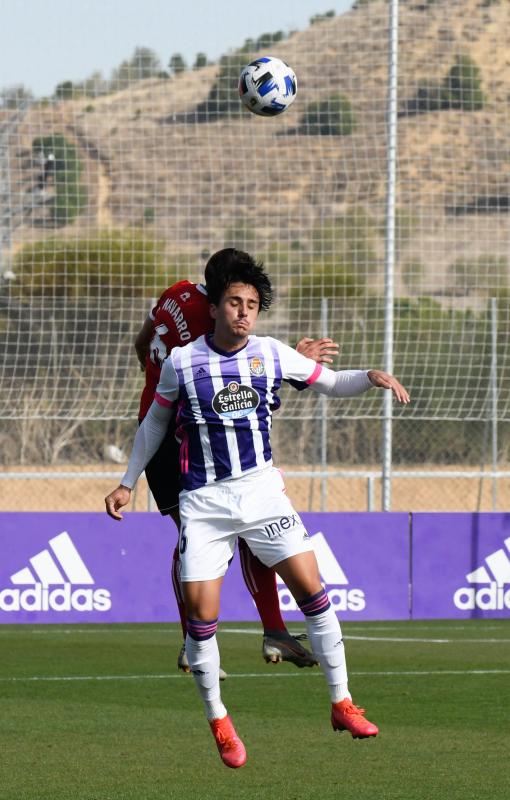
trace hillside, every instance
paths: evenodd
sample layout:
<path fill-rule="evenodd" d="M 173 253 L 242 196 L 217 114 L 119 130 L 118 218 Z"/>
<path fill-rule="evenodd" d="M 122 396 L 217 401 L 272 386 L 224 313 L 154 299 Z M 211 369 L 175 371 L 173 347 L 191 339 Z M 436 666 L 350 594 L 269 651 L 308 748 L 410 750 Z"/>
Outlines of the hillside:
<path fill-rule="evenodd" d="M 16 130 L 16 145 L 11 158 L 11 193 L 21 198 L 14 215 L 13 248 L 48 234 L 47 206 L 52 196 L 39 198 L 32 188 L 41 165 L 33 162 L 31 150 L 34 137 L 59 132 L 78 147 L 89 197 L 86 210 L 58 234 L 71 236 L 98 228 L 138 226 L 165 240 L 173 253 L 211 251 L 229 242 L 245 245 L 308 248 L 313 232 L 327 220 L 360 206 L 378 226 L 377 255 L 382 258 L 384 244 L 380 229 L 384 214 L 386 175 L 385 111 L 387 88 L 388 4 L 383 0 L 372 0 L 343 15 L 314 25 L 278 44 L 275 54 L 292 64 L 299 81 L 298 101 L 281 118 L 266 120 L 245 113 L 208 122 L 193 121 L 196 107 L 206 100 L 219 72 L 218 66 L 189 71 L 167 80 L 147 80 L 108 96 L 32 106 Z M 419 258 L 425 265 L 429 288 L 442 289 L 436 274 L 455 257 L 487 253 L 508 255 L 510 248 L 510 127 L 509 123 L 510 67 L 507 32 L 510 28 L 510 3 L 500 0 L 402 0 L 400 13 L 398 160 L 397 206 L 415 220 L 413 234 L 401 243 L 407 259 Z M 486 103 L 480 111 L 450 109 L 408 114 L 405 107 L 423 83 L 443 82 L 458 55 L 468 55 L 480 69 Z M 300 131 L 301 118 L 308 103 L 327 99 L 337 92 L 350 99 L 359 125 L 350 136 L 306 135 Z"/>

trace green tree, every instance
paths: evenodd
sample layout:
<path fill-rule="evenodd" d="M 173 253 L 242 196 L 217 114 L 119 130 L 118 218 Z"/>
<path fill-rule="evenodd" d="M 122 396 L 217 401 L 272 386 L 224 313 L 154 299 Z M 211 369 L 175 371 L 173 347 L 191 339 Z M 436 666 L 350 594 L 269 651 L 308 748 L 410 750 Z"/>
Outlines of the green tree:
<path fill-rule="evenodd" d="M 130 59 L 124 60 L 112 73 L 111 80 L 112 88 L 116 88 L 120 85 L 121 88 L 139 80 L 156 77 L 162 68 L 160 59 L 151 48 L 143 47 L 136 47 L 134 52 Z"/>
<path fill-rule="evenodd" d="M 60 83 L 56 86 L 54 94 L 55 98 L 61 100 L 71 100 L 75 98 L 80 92 L 78 88 L 74 85 L 72 81 L 68 80 Z"/>
<path fill-rule="evenodd" d="M 450 108 L 471 111 L 483 109 L 486 101 L 482 88 L 481 75 L 480 69 L 468 55 L 457 55 L 455 62 L 441 83 L 434 80 L 425 80 L 419 83 L 415 96 L 404 103 L 404 114 L 417 114 Z"/>
<path fill-rule="evenodd" d="M 194 61 L 193 69 L 200 69 L 207 66 L 208 62 L 207 56 L 204 52 L 200 52 L 196 54 L 195 63 Z"/>
<path fill-rule="evenodd" d="M 30 102 L 34 99 L 32 91 L 21 84 L 0 88 L 0 100 L 2 108 L 11 109 L 15 109 L 26 103 Z"/>
<path fill-rule="evenodd" d="M 357 122 L 353 108 L 350 101 L 344 94 L 334 94 L 325 100 L 312 102 L 305 109 L 299 129 L 300 133 L 308 135 L 332 135 L 339 136 L 351 134 L 357 128 Z"/>
<path fill-rule="evenodd" d="M 482 90 L 480 69 L 468 55 L 458 55 L 443 84 L 443 107 L 473 111 L 482 109 L 485 104 L 485 97 Z"/>
<path fill-rule="evenodd" d="M 98 97 L 108 93 L 108 83 L 105 79 L 100 71 L 95 71 L 81 83 L 80 87 L 84 94 L 90 97 Z"/>
<path fill-rule="evenodd" d="M 176 53 L 171 56 L 169 63 L 169 68 L 171 72 L 176 75 L 180 74 L 187 69 L 187 65 L 181 53 Z"/>
<path fill-rule="evenodd" d="M 324 13 L 320 13 L 313 15 L 310 19 L 310 25 L 312 25 L 326 21 L 335 17 L 335 11 L 332 9 Z"/>
<path fill-rule="evenodd" d="M 82 181 L 83 164 L 79 157 L 77 148 L 66 139 L 62 134 L 55 133 L 48 136 L 38 137 L 32 141 L 32 151 L 45 161 L 50 155 L 54 158 L 55 198 L 53 209 L 53 221 L 55 225 L 60 226 L 71 223 L 85 208 L 87 200 L 87 193 L 86 188 Z"/>

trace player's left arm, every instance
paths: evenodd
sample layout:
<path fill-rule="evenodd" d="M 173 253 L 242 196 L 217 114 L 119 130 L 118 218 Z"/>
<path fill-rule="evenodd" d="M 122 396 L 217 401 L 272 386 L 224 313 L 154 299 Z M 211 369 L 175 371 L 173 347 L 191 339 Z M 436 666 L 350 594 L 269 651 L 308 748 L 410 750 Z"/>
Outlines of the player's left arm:
<path fill-rule="evenodd" d="M 407 391 L 394 376 L 380 370 L 346 370 L 334 371 L 299 354 L 294 350 L 280 342 L 277 342 L 284 379 L 303 382 L 319 393 L 335 397 L 355 397 L 374 387 L 378 387 L 391 390 L 398 401 L 404 404 L 411 402 Z"/>
<path fill-rule="evenodd" d="M 319 372 L 315 372 L 315 378 L 312 374 L 309 380 L 310 387 L 319 393 L 334 397 L 352 397 L 357 396 L 374 387 L 384 388 L 392 391 L 397 401 L 407 405 L 410 401 L 409 393 L 395 377 L 381 370 L 342 370 L 337 372 L 321 367 Z"/>
<path fill-rule="evenodd" d="M 145 369 L 146 356 L 148 355 L 150 343 L 154 332 L 154 320 L 148 315 L 135 338 L 134 345 L 141 370 L 144 371 Z"/>
<path fill-rule="evenodd" d="M 398 380 L 392 375 L 380 370 L 369 370 L 367 373 L 369 379 L 375 387 L 387 389 L 392 391 L 399 403 L 406 404 L 410 403 L 410 396 L 408 392 Z"/>

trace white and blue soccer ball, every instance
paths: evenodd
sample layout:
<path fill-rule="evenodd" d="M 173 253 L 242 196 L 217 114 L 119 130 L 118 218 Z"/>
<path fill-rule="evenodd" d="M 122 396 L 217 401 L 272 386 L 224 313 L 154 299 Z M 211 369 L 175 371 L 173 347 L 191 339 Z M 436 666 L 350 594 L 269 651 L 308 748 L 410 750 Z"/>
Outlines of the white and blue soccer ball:
<path fill-rule="evenodd" d="M 239 93 L 242 103 L 252 112 L 261 116 L 275 116 L 284 112 L 295 101 L 297 90 L 297 80 L 294 71 L 284 62 L 276 57 L 264 56 L 253 61 L 242 70 L 239 81 Z"/>

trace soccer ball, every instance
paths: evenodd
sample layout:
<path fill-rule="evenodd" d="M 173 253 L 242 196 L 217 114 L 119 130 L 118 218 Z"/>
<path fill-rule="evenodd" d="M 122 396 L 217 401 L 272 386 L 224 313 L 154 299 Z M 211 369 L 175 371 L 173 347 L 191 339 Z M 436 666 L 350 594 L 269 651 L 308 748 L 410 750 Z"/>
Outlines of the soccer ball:
<path fill-rule="evenodd" d="M 281 114 L 294 102 L 297 91 L 297 80 L 292 68 L 279 59 L 271 56 L 265 56 L 257 59 L 244 68 L 239 78 L 239 93 L 242 103 L 253 113 L 263 116 L 275 116 Z"/>

